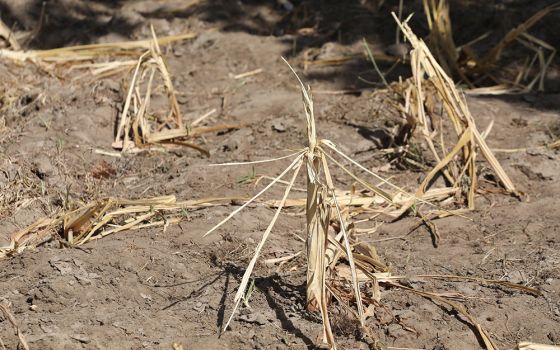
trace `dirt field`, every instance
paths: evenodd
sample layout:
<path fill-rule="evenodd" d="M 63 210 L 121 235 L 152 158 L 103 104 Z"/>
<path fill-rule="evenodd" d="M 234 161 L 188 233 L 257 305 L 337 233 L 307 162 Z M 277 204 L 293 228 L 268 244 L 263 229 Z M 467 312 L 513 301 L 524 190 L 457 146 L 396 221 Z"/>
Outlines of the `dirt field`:
<path fill-rule="evenodd" d="M 372 2 L 317 2 L 288 11 L 280 1 L 206 1 L 185 9 L 185 1 L 90 1 L 62 0 L 47 3 L 48 21 L 29 46 L 33 48 L 148 38 L 150 22 L 160 36 L 194 31 L 198 37 L 165 47 L 169 69 L 186 119 L 193 120 L 213 109 L 217 110 L 204 123 L 241 123 L 243 129 L 206 135 L 203 144 L 212 153 L 208 158 L 187 147 L 167 152 L 150 151 L 118 157 L 99 154 L 95 150 L 111 151 L 116 119 L 123 102 L 123 76 L 95 80 L 88 76 L 73 80 L 79 74 L 0 59 L 0 246 L 9 243 L 8 236 L 39 218 L 62 210 L 70 203 L 86 202 L 105 196 L 136 198 L 169 195 L 182 199 L 225 196 L 252 196 L 256 187 L 238 180 L 251 174 L 274 176 L 287 165 L 285 161 L 262 166 L 207 167 L 214 163 L 257 160 L 282 156 L 305 145 L 306 135 L 300 92 L 281 56 L 286 56 L 314 91 L 318 134 L 331 140 L 363 164 L 413 191 L 424 173 L 396 166 L 386 167 L 387 159 L 381 151 L 393 124 L 380 96 L 371 94 L 382 85 L 363 82 L 379 80 L 367 60 L 356 59 L 337 66 L 312 66 L 303 74 L 303 58 L 310 54 L 322 59 L 363 52 L 361 37 L 367 38 L 375 52 L 385 52 L 396 32 L 388 13 L 397 9 L 398 1 L 387 1 L 378 11 Z M 227 332 L 219 332 L 231 312 L 233 294 L 274 209 L 255 204 L 215 234 L 202 239 L 202 235 L 237 206 L 233 204 L 188 212 L 184 221 L 170 227 L 125 231 L 74 249 L 63 249 L 57 240 L 0 262 L 0 301 L 9 303 L 31 349 L 172 349 L 175 342 L 185 349 L 314 349 L 322 332 L 320 317 L 305 310 L 305 259 L 302 255 L 280 268 L 259 263 L 255 272 L 255 291 Z M 477 195 L 477 210 L 467 213 L 470 220 L 457 217 L 436 220 L 442 240 L 434 247 L 429 232 L 412 217 L 381 225 L 374 233 L 360 238 L 373 244 L 394 275 L 408 275 L 407 285 L 420 290 L 461 294 L 464 305 L 490 333 L 499 348 L 514 348 L 520 340 L 560 345 L 560 152 L 540 147 L 560 138 L 560 124 L 557 61 L 547 75 L 546 94 L 467 98 L 480 131 L 495 121 L 487 141 L 522 194 L 521 200 L 501 193 Z M 482 344 L 464 318 L 426 299 L 395 288 L 382 289 L 382 307 L 367 324 L 387 347 L 425 349 L 480 349 Z M 485 5 L 473 5 L 464 15 L 479 13 L 476 26 L 457 12 L 451 13 L 466 30 L 457 32 L 458 44 L 479 35 L 492 26 L 502 33 L 548 2 L 494 1 L 492 11 L 483 11 Z M 263 259 L 285 256 L 305 249 L 298 237 L 305 234 L 305 214 L 294 209 L 281 216 L 263 253 Z M 17 30 L 34 30 L 41 10 L 40 1 L 0 1 L 0 18 Z M 341 349 L 369 349 L 352 317 L 334 308 L 332 326 Z M 417 279 L 414 275 L 452 275 L 503 280 L 539 289 L 543 295 L 534 296 L 505 288 L 476 283 Z M 558 14 L 551 14 L 531 32 L 557 47 Z M 17 348 L 17 339 L 9 322 L 0 315 L 0 338 L 8 350 Z M 404 10 L 417 12 L 416 25 L 423 34 L 421 2 Z M 336 173 L 340 188 L 350 188 L 352 182 Z M 387 78 L 410 75 L 404 65 Z M 234 76 L 258 69 L 263 72 L 240 79 Z M 314 26 L 314 34 L 305 36 L 297 30 Z M 283 190 L 277 187 L 268 198 L 279 198 Z M 472 2 L 454 1 L 458 8 Z M 511 153 L 498 150 L 529 148 Z M 360 227 L 372 227 L 380 223 L 368 222 Z M 303 178 L 296 185 L 306 187 Z"/>

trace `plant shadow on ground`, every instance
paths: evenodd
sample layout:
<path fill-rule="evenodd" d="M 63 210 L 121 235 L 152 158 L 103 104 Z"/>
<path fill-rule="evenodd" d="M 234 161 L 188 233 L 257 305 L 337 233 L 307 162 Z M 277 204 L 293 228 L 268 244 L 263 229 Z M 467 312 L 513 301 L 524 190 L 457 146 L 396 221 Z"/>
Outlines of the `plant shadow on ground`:
<path fill-rule="evenodd" d="M 363 55 L 362 39 L 366 39 L 375 54 L 394 56 L 392 49 L 396 40 L 396 25 L 390 12 L 398 12 L 398 1 L 362 0 L 351 0 L 343 2 L 332 0 L 308 0 L 274 1 L 250 0 L 240 1 L 218 0 L 201 0 L 191 7 L 181 2 L 162 3 L 157 6 L 142 6 L 126 0 L 62 0 L 55 2 L 36 0 L 24 0 L 17 2 L 0 0 L 0 17 L 9 26 L 17 30 L 32 31 L 31 38 L 25 43 L 27 48 L 50 48 L 95 42 L 110 34 L 125 40 L 147 19 L 187 19 L 195 16 L 227 32 L 244 32 L 254 35 L 280 37 L 286 46 L 284 57 L 301 59 L 302 54 L 319 59 L 332 54 L 329 58 L 354 54 L 355 58 L 336 66 L 312 67 L 305 73 L 308 81 L 322 81 L 333 82 L 335 87 L 342 90 L 374 89 L 382 86 L 381 79 Z M 531 15 L 546 6 L 557 2 L 552 0 L 516 1 L 497 0 L 475 3 L 463 0 L 449 0 L 454 40 L 458 47 L 486 34 L 490 35 L 474 48 L 479 55 L 503 38 L 508 31 L 521 23 Z M 560 16 L 559 12 L 551 13 L 530 29 L 530 34 L 555 47 L 560 47 L 560 39 L 557 35 Z M 423 37 L 429 32 L 421 0 L 404 2 L 403 17 L 413 14 L 410 24 L 417 35 Z M 380 61 L 379 66 L 389 82 L 410 76 L 408 63 L 393 66 L 393 62 Z M 520 43 L 513 43 L 499 63 L 520 62 L 532 55 Z M 555 58 L 549 70 L 554 72 L 547 77 L 546 86 L 548 92 L 560 92 L 560 80 L 559 59 Z M 535 106 L 544 109 L 558 109 L 558 104 L 553 101 Z"/>
<path fill-rule="evenodd" d="M 295 57 L 304 52 L 319 56 L 329 50 L 332 43 L 349 48 L 353 46 L 354 54 L 364 37 L 377 54 L 382 53 L 390 55 L 396 41 L 396 25 L 390 12 L 398 12 L 398 1 L 327 1 L 311 0 L 291 1 L 293 8 L 287 9 L 283 1 L 272 2 L 255 0 L 235 2 L 224 0 L 202 2 L 196 11 L 206 21 L 217 24 L 223 31 L 247 32 L 254 35 L 282 37 L 287 47 L 284 56 Z M 492 47 L 512 29 L 541 9 L 557 2 L 552 0 L 522 1 L 503 1 L 471 2 L 463 0 L 450 0 L 451 19 L 455 44 L 459 47 L 484 35 L 489 35 L 473 47 L 476 54 L 481 55 Z M 343 89 L 360 89 L 380 86 L 381 81 L 369 63 L 363 58 L 356 58 L 337 67 L 315 67 L 306 73 L 310 80 L 338 81 Z M 560 13 L 550 13 L 530 29 L 529 33 L 555 47 L 560 47 L 560 40 L 557 35 Z M 413 14 L 409 23 L 418 36 L 423 37 L 429 32 L 421 1 L 404 2 L 403 18 Z M 521 62 L 535 53 L 514 42 L 505 52 L 499 65 L 506 65 L 512 62 Z M 386 77 L 389 82 L 411 75 L 407 64 L 401 64 Z M 546 82 L 547 91 L 560 91 L 560 79 L 551 73 Z M 393 63 L 378 62 L 381 70 L 386 73 Z M 555 57 L 551 70 L 557 70 L 559 59 Z M 372 81 L 377 84 L 370 84 L 366 81 Z"/>
<path fill-rule="evenodd" d="M 270 309 L 274 311 L 277 318 L 281 324 L 281 328 L 303 341 L 309 349 L 315 349 L 316 345 L 307 335 L 292 322 L 284 309 L 285 304 L 296 303 L 300 305 L 305 305 L 305 284 L 297 285 L 291 284 L 279 275 L 276 274 L 265 277 L 255 277 L 255 286 L 263 295 Z M 225 278 L 224 287 L 219 309 L 217 315 L 217 325 L 221 334 L 226 321 L 229 316 L 226 311 L 231 281 L 232 276 L 239 282 L 245 271 L 245 267 L 238 266 L 232 263 L 228 263 L 223 266 Z M 308 313 L 303 312 L 302 315 L 305 319 L 320 324 L 320 319 Z"/>
<path fill-rule="evenodd" d="M 125 14 L 121 14 L 117 12 L 125 2 L 124 0 L 93 0 L 89 1 L 73 0 L 55 1 L 33 0 L 14 1 L 6 0 L 0 0 L 0 17 L 8 26 L 16 31 L 21 30 L 30 32 L 30 36 L 22 43 L 24 48 L 35 49 L 47 49 L 65 46 L 91 43 L 108 34 L 116 34 L 124 38 L 128 38 L 130 34 L 140 23 L 139 18 Z"/>

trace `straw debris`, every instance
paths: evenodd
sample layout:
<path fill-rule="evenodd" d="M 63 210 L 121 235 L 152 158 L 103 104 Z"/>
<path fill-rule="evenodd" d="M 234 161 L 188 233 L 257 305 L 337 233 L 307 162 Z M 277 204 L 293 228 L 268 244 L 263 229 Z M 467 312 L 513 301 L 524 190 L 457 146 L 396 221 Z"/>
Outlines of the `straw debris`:
<path fill-rule="evenodd" d="M 202 134 L 240 128 L 240 125 L 218 125 L 207 127 L 192 128 L 183 124 L 183 117 L 177 101 L 175 90 L 155 33 L 152 28 L 153 39 L 150 48 L 139 57 L 134 68 L 127 92 L 114 141 L 112 147 L 127 152 L 138 152 L 142 148 L 148 147 L 157 144 L 169 147 L 178 146 L 184 146 L 192 148 L 209 157 L 209 151 L 190 140 Z M 167 101 L 167 110 L 155 112 L 151 108 L 154 100 L 159 97 L 158 92 L 163 90 Z"/>
<path fill-rule="evenodd" d="M 141 40 L 109 43 L 81 45 L 43 50 L 30 50 L 22 51 L 13 47 L 12 50 L 4 49 L 0 50 L 0 57 L 4 57 L 23 63 L 27 61 L 60 64 L 90 61 L 100 58 L 107 57 L 138 57 L 153 46 L 153 38 Z M 193 39 L 198 35 L 193 32 L 163 37 L 157 39 L 158 45 L 163 46 L 179 41 Z"/>
<path fill-rule="evenodd" d="M 165 196 L 134 200 L 109 197 L 81 205 L 74 209 L 48 217 L 41 218 L 23 229 L 11 235 L 9 246 L 0 247 L 0 259 L 10 257 L 29 249 L 33 249 L 38 246 L 52 240 L 59 240 L 63 246 L 75 247 L 119 232 L 150 227 L 163 227 L 164 232 L 169 225 L 176 224 L 185 219 L 189 211 L 228 203 L 233 200 L 244 200 L 244 198 L 210 198 L 194 200 L 177 201 L 175 196 Z"/>

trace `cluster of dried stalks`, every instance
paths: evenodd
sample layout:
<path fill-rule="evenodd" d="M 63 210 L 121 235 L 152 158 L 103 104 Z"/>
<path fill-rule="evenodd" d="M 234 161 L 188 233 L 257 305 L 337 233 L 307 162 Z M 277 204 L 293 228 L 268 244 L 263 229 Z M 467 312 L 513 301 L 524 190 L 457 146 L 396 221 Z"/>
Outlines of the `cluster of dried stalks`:
<path fill-rule="evenodd" d="M 546 74 L 556 54 L 556 48 L 543 40 L 531 35 L 528 31 L 546 16 L 551 13 L 560 9 L 560 4 L 555 4 L 545 7 L 511 30 L 500 40 L 484 53 L 476 54 L 474 47 L 486 39 L 493 38 L 490 31 L 461 46 L 456 45 L 453 36 L 450 14 L 450 6 L 448 0 L 423 0 L 423 5 L 429 32 L 427 43 L 435 57 L 448 75 L 469 86 L 469 94 L 491 95 L 528 92 L 533 90 L 544 91 Z M 314 50 L 310 49 L 304 54 L 304 71 L 313 66 L 331 66 L 344 64 L 353 60 L 365 58 L 371 60 L 371 54 L 357 53 L 326 59 L 316 59 L 312 58 Z M 406 63 L 407 59 L 403 55 L 405 46 L 399 42 L 399 31 L 397 31 L 397 39 L 394 47 L 396 52 L 390 55 L 379 51 L 375 55 L 375 61 L 392 65 L 386 73 L 393 70 L 398 63 Z M 525 50 L 525 60 L 516 60 L 511 64 L 505 64 L 502 59 L 508 48 L 515 43 L 520 44 Z M 401 0 L 398 14 L 402 14 L 402 8 L 403 2 Z"/>
<path fill-rule="evenodd" d="M 153 29 L 151 39 L 135 41 L 74 46 L 47 50 L 33 50 L 23 51 L 14 35 L 4 24 L 0 22 L 0 36 L 10 43 L 11 49 L 0 49 L 0 57 L 8 58 L 22 63 L 32 62 L 45 69 L 54 72 L 62 68 L 66 71 L 87 70 L 76 78 L 88 76 L 99 79 L 114 75 L 132 71 L 118 127 L 113 146 L 125 152 L 137 152 L 142 148 L 156 144 L 168 147 L 177 146 L 184 146 L 192 148 L 207 156 L 209 152 L 205 148 L 189 141 L 203 134 L 238 128 L 240 125 L 217 125 L 205 127 L 195 127 L 209 115 L 202 116 L 188 125 L 184 125 L 183 117 L 176 99 L 176 93 L 160 47 L 177 41 L 191 39 L 197 36 L 192 33 L 157 38 Z M 153 112 L 150 108 L 157 96 L 162 91 L 168 103 L 164 111 Z"/>
<path fill-rule="evenodd" d="M 405 121 L 403 129 L 408 134 L 402 137 L 404 144 L 413 136 L 419 136 L 425 143 L 435 164 L 427 174 L 416 192 L 416 196 L 421 198 L 434 183 L 437 176 L 442 176 L 445 184 L 440 190 L 443 195 L 439 201 L 456 201 L 461 197 L 465 198 L 469 209 L 474 209 L 475 204 L 474 200 L 478 187 L 477 156 L 479 151 L 488 162 L 500 183 L 508 193 L 516 194 L 516 188 L 486 143 L 485 136 L 489 131 L 482 133 L 478 130 L 462 93 L 456 88 L 455 84 L 432 54 L 425 43 L 414 34 L 406 22 L 402 23 L 395 17 L 403 33 L 412 46 L 411 59 L 412 77 L 403 83 L 392 85 L 393 90 L 402 97 L 401 113 Z"/>
<path fill-rule="evenodd" d="M 331 153 L 359 165 L 341 151 L 331 141 L 317 138 L 314 113 L 313 102 L 309 88 L 305 88 L 298 76 L 301 88 L 307 125 L 308 146 L 290 156 L 295 158 L 287 168 L 256 195 L 207 232 L 206 235 L 212 233 L 240 211 L 256 200 L 270 188 L 291 173 L 283 197 L 276 205 L 276 211 L 263 235 L 245 272 L 235 296 L 233 310 L 225 328 L 230 324 L 245 294 L 253 270 L 263 248 L 286 202 L 301 169 L 305 165 L 307 181 L 307 196 L 305 206 L 307 225 L 306 253 L 307 257 L 307 306 L 309 310 L 320 312 L 323 322 L 323 342 L 332 348 L 337 348 L 329 319 L 328 305 L 332 298 L 343 301 L 340 305 L 347 305 L 358 318 L 361 325 L 365 327 L 365 320 L 372 312 L 366 312 L 363 299 L 363 293 L 358 274 L 369 277 L 373 294 L 372 305 L 379 297 L 378 278 L 388 277 L 387 268 L 380 260 L 372 246 L 354 244 L 348 214 L 343 205 L 339 202 L 330 172 L 329 163 L 340 167 L 355 180 L 369 190 L 381 197 L 387 203 L 394 204 L 392 200 L 393 196 L 379 186 L 374 185 L 354 174 L 338 161 Z M 373 172 L 368 172 L 384 185 L 390 184 Z M 337 268 L 343 257 L 348 263 L 347 268 Z M 222 165 L 238 165 L 241 163 L 230 163 Z M 349 294 L 346 288 L 347 284 L 351 286 Z M 252 162 L 244 164 L 256 164 Z"/>
<path fill-rule="evenodd" d="M 73 247 L 123 231 L 152 227 L 163 227 L 164 232 L 169 225 L 178 223 L 186 218 L 189 211 L 228 203 L 232 200 L 243 200 L 243 198 L 208 198 L 195 200 L 177 201 L 175 196 L 166 196 L 134 200 L 108 197 L 81 205 L 74 209 L 48 217 L 43 217 L 30 225 L 11 235 L 9 245 L 0 248 L 0 259 L 10 257 L 55 239 L 59 240 L 62 245 Z"/>
<path fill-rule="evenodd" d="M 245 272 L 235 296 L 233 309 L 225 327 L 229 325 L 246 294 L 252 272 L 282 209 L 290 205 L 305 205 L 306 218 L 307 294 L 307 309 L 321 313 L 323 324 L 323 343 L 331 349 L 337 349 L 329 315 L 329 305 L 334 300 L 350 314 L 355 316 L 365 340 L 376 349 L 382 346 L 366 325 L 366 320 L 373 315 L 381 299 L 380 285 L 390 285 L 426 297 L 437 303 L 454 309 L 472 323 L 487 349 L 496 349 L 489 334 L 463 306 L 444 295 L 417 290 L 398 284 L 399 276 L 392 276 L 387 266 L 381 261 L 374 247 L 357 239 L 350 206 L 357 206 L 360 211 L 400 215 L 415 204 L 424 203 L 434 207 L 427 199 L 434 195 L 424 188 L 415 195 L 408 193 L 364 167 L 345 154 L 331 141 L 317 138 L 313 102 L 310 90 L 298 78 L 301 88 L 307 125 L 308 146 L 289 156 L 263 161 L 244 163 L 228 163 L 223 165 L 255 164 L 289 158 L 295 158 L 288 167 L 257 194 L 206 233 L 210 234 L 262 195 L 276 183 L 287 184 L 281 200 L 274 203 L 276 211 L 263 235 Z M 474 159 L 475 145 L 485 147 L 483 141 L 477 141 L 478 132 L 465 105 L 461 103 L 463 114 L 453 116 L 460 122 L 466 123 L 459 136 L 468 140 L 457 144 L 456 148 L 462 149 L 470 142 L 469 154 Z M 335 189 L 330 169 L 333 165 L 341 170 L 354 181 L 372 194 L 366 201 L 364 196 L 339 192 Z M 287 199 L 301 170 L 305 166 L 307 195 L 305 199 Z M 356 174 L 346 166 L 344 162 L 366 173 L 380 184 L 375 185 Z M 426 278 L 465 280 L 455 276 L 422 276 Z M 441 88 L 450 90 L 448 94 L 456 93 L 452 83 L 447 82 Z M 456 188 L 437 190 L 436 199 L 443 193 L 456 192 Z M 442 168 L 450 162 L 445 158 L 453 158 L 458 151 L 454 152 L 444 158 Z M 481 283 L 503 284 L 499 281 L 475 280 Z M 533 289 L 522 287 L 523 292 L 539 293 Z M 401 29 L 412 35 L 405 23 Z M 508 283 L 507 287 L 519 289 L 519 287 Z M 426 55 L 414 59 L 427 60 Z M 285 259 L 274 259 L 274 262 L 284 262 Z M 463 103 L 458 96 L 453 101 Z M 286 258 L 290 259 L 300 254 L 296 253 Z M 281 180 L 291 174 L 288 181 Z M 429 53 L 426 48 L 421 54 Z M 474 166 L 474 161 L 467 166 Z"/>
<path fill-rule="evenodd" d="M 560 10 L 560 4 L 555 4 L 545 7 L 534 14 L 525 21 L 509 31 L 504 37 L 489 50 L 478 57 L 474 52 L 472 46 L 490 36 L 489 32 L 470 42 L 460 47 L 456 47 L 453 37 L 449 4 L 447 0 L 422 0 L 430 32 L 428 39 L 428 44 L 446 73 L 459 78 L 471 88 L 479 87 L 484 81 L 491 81 L 494 86 L 475 89 L 474 93 L 483 94 L 493 94 L 532 91 L 536 86 L 539 91 L 544 91 L 544 84 L 547 71 L 556 53 L 556 49 L 551 45 L 540 39 L 535 37 L 528 33 L 529 29 L 552 12 Z M 532 53 L 515 71 L 507 74 L 500 68 L 500 61 L 506 48 L 515 42 L 519 43 Z"/>
<path fill-rule="evenodd" d="M 113 147 L 126 152 L 137 152 L 140 148 L 156 144 L 175 145 L 190 147 L 209 157 L 209 151 L 192 142 L 187 141 L 203 134 L 225 130 L 239 128 L 239 125 L 218 125 L 207 127 L 195 127 L 205 116 L 197 119 L 189 125 L 184 125 L 183 117 L 178 104 L 174 87 L 155 34 L 152 27 L 153 39 L 149 49 L 140 56 L 133 71 L 117 130 Z M 159 115 L 151 110 L 151 104 L 158 91 L 163 91 L 164 95 L 163 99 L 167 99 L 167 106 Z"/>

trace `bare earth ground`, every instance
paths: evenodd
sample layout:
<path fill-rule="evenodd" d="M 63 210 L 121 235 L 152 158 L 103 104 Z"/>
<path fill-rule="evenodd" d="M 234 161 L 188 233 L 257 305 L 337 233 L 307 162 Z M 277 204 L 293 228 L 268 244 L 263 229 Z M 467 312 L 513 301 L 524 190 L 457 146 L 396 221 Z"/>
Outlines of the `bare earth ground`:
<path fill-rule="evenodd" d="M 173 194 L 181 199 L 255 194 L 254 186 L 238 183 L 240 177 L 253 173 L 251 167 L 209 168 L 210 163 L 255 160 L 280 156 L 305 144 L 305 134 L 301 103 L 294 79 L 279 57 L 285 54 L 297 66 L 303 57 L 286 25 L 286 33 L 274 33 L 265 20 L 277 16 L 278 5 L 260 6 L 255 2 L 245 5 L 245 14 L 230 15 L 232 9 L 210 2 L 171 18 L 166 13 L 182 3 L 153 1 L 122 1 L 111 6 L 91 1 L 107 11 L 98 18 L 100 24 L 82 23 L 92 36 L 64 42 L 66 33 L 51 36 L 64 44 L 148 37 L 147 24 L 153 22 L 159 35 L 193 31 L 199 34 L 194 40 L 173 44 L 166 56 L 184 114 L 191 120 L 214 108 L 219 112 L 206 121 L 248 124 L 240 130 L 207 137 L 205 141 L 212 154 L 208 159 L 189 149 L 170 152 L 147 152 L 115 158 L 94 153 L 95 149 L 110 150 L 116 116 L 122 104 L 121 78 L 93 80 L 52 77 L 36 66 L 0 62 L 0 239 L 6 243 L 8 235 L 40 218 L 62 209 L 66 202 L 86 201 L 105 196 L 136 198 Z M 298 258 L 279 271 L 273 266 L 258 265 L 250 309 L 244 308 L 227 333 L 218 332 L 230 312 L 233 294 L 259 237 L 272 215 L 272 209 L 256 206 L 238 216 L 217 234 L 201 239 L 202 234 L 234 208 L 221 207 L 190 212 L 185 222 L 173 227 L 122 232 L 76 249 L 61 249 L 56 241 L 0 263 L 0 299 L 8 301 L 32 349 L 171 349 L 173 342 L 181 342 L 186 349 L 287 349 L 315 348 L 321 329 L 319 317 L 304 310 L 304 258 Z M 454 217 L 437 220 L 442 241 L 436 249 L 424 227 L 401 239 L 386 239 L 406 235 L 418 222 L 411 217 L 380 227 L 375 233 L 361 238 L 374 244 L 394 274 L 412 276 L 407 283 L 414 288 L 445 293 L 459 292 L 467 297 L 466 307 L 491 334 L 500 348 L 512 348 L 521 340 L 560 344 L 560 207 L 560 166 L 558 150 L 532 149 L 511 153 L 495 153 L 516 185 L 526 194 L 521 201 L 501 194 L 479 196 L 476 210 L 468 215 L 472 220 Z M 375 75 L 366 62 L 339 67 L 313 67 L 303 76 L 314 89 L 320 136 L 334 141 L 370 169 L 387 164 L 373 135 L 390 127 L 380 100 L 370 95 L 374 88 L 357 80 L 358 74 L 374 81 Z M 478 349 L 481 345 L 464 319 L 424 298 L 396 289 L 381 290 L 383 307 L 369 322 L 376 335 L 388 346 L 433 349 Z M 488 142 L 492 148 L 505 149 L 531 147 L 549 143 L 560 135 L 557 93 L 506 98 L 468 97 L 469 105 L 481 131 L 494 119 Z M 303 249 L 303 244 L 293 234 L 303 235 L 305 217 L 295 210 L 281 217 L 262 258 L 281 257 Z M 420 274 L 441 274 L 500 279 L 537 288 L 543 293 L 541 297 L 475 283 L 433 282 L 412 278 Z M 367 349 L 350 317 L 341 312 L 333 314 L 333 326 L 341 347 Z M 381 174 L 412 190 L 422 173 L 390 168 Z M 16 348 L 17 338 L 7 320 L 0 318 L 0 336 L 8 349 Z M 343 40 L 337 45 L 337 34 L 328 37 L 321 53 L 360 46 Z M 277 175 L 283 164 L 254 167 L 257 174 Z M 116 29 L 119 23 L 133 23 L 122 31 L 109 32 L 103 24 L 110 20 Z M 333 95 L 326 91 L 366 88 L 359 94 Z M 261 68 L 264 72 L 244 79 L 232 79 L 234 75 Z M 352 184 L 341 176 L 339 185 L 346 189 Z M 62 6 L 84 5 L 80 2 L 61 1 Z M 109 173 L 99 177 L 98 167 L 109 168 Z M 226 22 L 231 18 L 241 19 L 236 25 Z"/>

